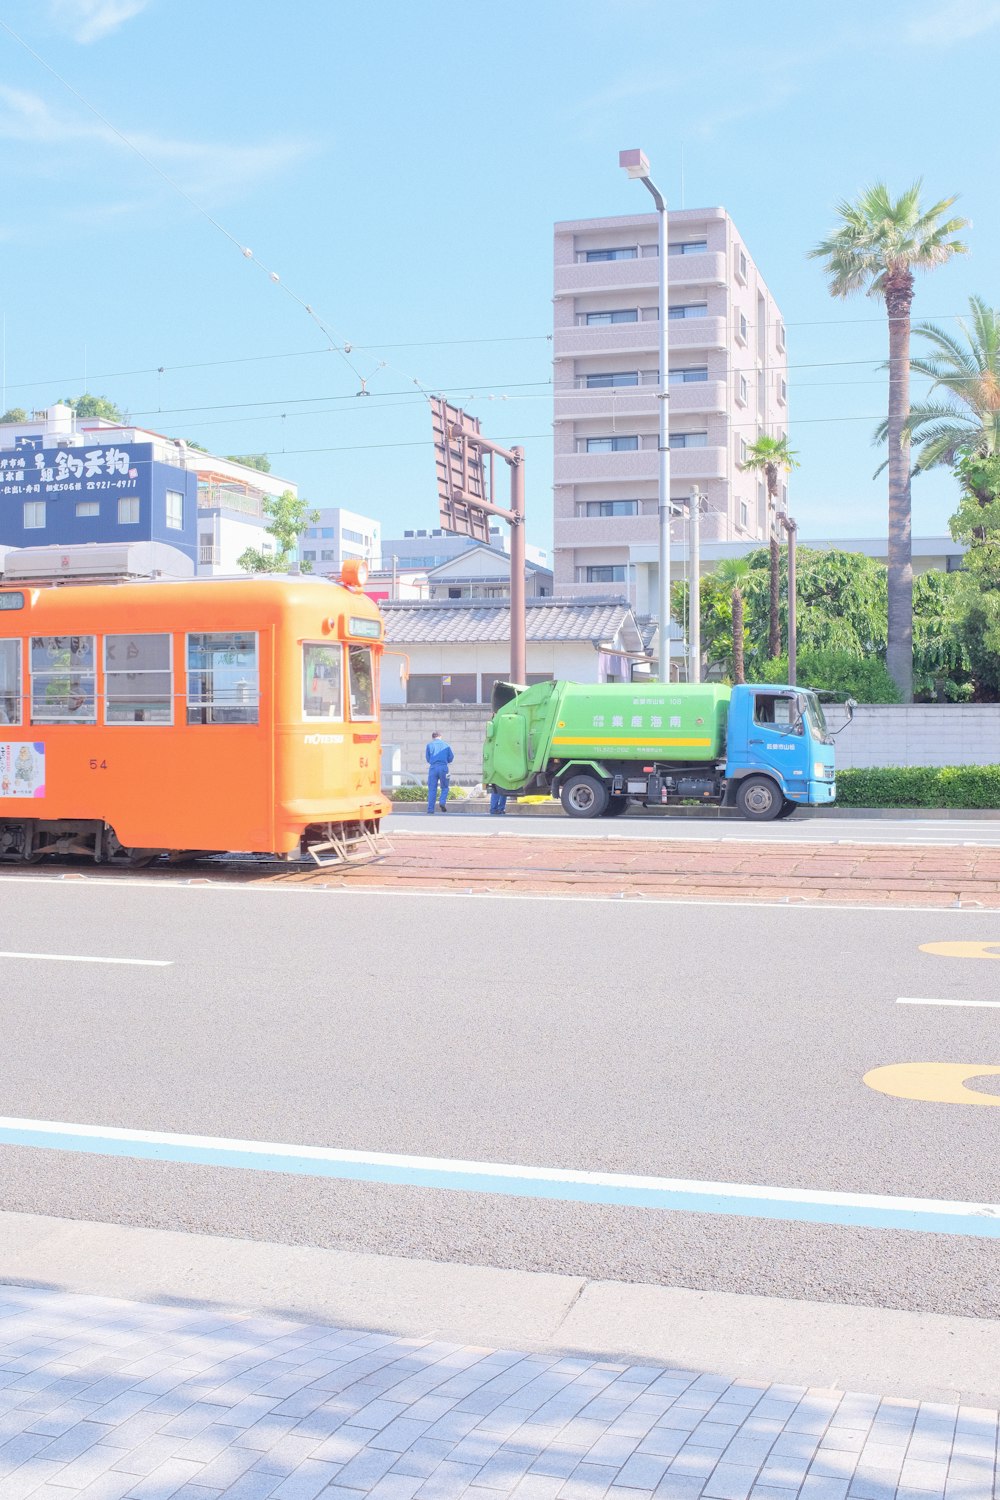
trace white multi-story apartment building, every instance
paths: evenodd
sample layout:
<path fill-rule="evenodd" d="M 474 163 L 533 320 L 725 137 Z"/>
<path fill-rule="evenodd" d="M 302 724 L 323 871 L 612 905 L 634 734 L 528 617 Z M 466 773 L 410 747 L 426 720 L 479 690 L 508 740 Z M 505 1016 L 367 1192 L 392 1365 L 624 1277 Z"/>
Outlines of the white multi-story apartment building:
<path fill-rule="evenodd" d="M 311 571 L 317 574 L 338 576 L 345 559 L 359 559 L 368 563 L 370 570 L 378 570 L 381 558 L 381 523 L 368 517 L 341 507 L 318 507 L 319 520 L 309 525 L 299 541 L 299 561 L 311 564 Z"/>
<path fill-rule="evenodd" d="M 555 404 L 554 527 L 556 594 L 599 594 L 618 586 L 641 615 L 655 613 L 658 587 L 657 549 L 659 336 L 657 215 L 642 214 L 555 224 L 553 341 Z M 724 208 L 673 211 L 669 218 L 668 305 L 668 363 L 672 501 L 685 511 L 693 485 L 702 492 L 701 535 L 707 543 L 764 540 L 768 524 L 765 486 L 756 474 L 740 469 L 745 447 L 761 434 L 785 434 L 787 402 L 785 331 L 779 309 Z M 682 515 L 672 525 L 672 575 L 683 576 L 687 523 Z"/>

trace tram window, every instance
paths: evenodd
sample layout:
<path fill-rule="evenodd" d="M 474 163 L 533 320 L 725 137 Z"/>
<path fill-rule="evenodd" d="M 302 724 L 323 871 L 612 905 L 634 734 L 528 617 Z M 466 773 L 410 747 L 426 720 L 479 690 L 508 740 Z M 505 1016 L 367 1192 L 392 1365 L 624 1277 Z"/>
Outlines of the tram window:
<path fill-rule="evenodd" d="M 82 637 L 32 637 L 30 652 L 31 694 L 31 724 L 96 723 L 95 637 Z"/>
<path fill-rule="evenodd" d="M 187 724 L 257 724 L 259 702 L 257 635 L 251 632 L 191 633 L 187 638 Z"/>
<path fill-rule="evenodd" d="M 350 711 L 352 720 L 370 720 L 375 718 L 373 661 L 371 648 L 364 646 L 348 645 L 349 669 Z"/>
<path fill-rule="evenodd" d="M 172 720 L 171 638 L 170 634 L 108 635 L 104 639 L 105 689 L 105 724 L 170 724 Z"/>
<path fill-rule="evenodd" d="M 0 725 L 15 725 L 21 723 L 21 656 L 22 644 L 20 640 L 0 640 Z"/>
<path fill-rule="evenodd" d="M 306 642 L 303 646 L 303 711 L 305 719 L 343 720 L 342 646 Z"/>

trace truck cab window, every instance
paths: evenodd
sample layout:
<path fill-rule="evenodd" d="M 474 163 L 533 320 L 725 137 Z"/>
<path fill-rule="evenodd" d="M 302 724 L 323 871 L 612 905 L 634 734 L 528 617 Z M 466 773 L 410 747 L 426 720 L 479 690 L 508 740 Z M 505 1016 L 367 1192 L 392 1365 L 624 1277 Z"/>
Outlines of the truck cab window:
<path fill-rule="evenodd" d="M 342 657 L 342 646 L 306 642 L 303 646 L 303 712 L 306 719 L 343 721 Z"/>
<path fill-rule="evenodd" d="M 20 640 L 0 640 L 0 725 L 15 725 L 21 722 L 21 655 L 22 645 Z"/>
<path fill-rule="evenodd" d="M 795 698 L 785 695 L 757 693 L 754 700 L 754 723 L 764 727 L 772 727 L 787 734 L 803 734 L 802 722 Z"/>

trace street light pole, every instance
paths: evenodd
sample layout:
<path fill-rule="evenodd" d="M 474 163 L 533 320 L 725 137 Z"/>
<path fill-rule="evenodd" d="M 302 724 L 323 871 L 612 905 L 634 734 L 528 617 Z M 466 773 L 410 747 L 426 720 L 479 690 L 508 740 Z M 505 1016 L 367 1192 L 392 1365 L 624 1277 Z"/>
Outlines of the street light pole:
<path fill-rule="evenodd" d="M 690 539 L 689 544 L 689 658 L 688 681 L 696 683 L 701 681 L 700 609 L 701 605 L 700 576 L 700 519 L 701 497 L 699 488 L 696 484 L 691 491 L 689 505 Z"/>
<path fill-rule="evenodd" d="M 658 441 L 659 464 L 658 507 L 658 609 L 660 644 L 660 677 L 665 683 L 670 681 L 670 496 L 668 332 L 668 280 L 667 276 L 668 242 L 667 209 L 665 200 L 649 176 L 649 163 L 640 149 L 619 152 L 619 165 L 628 172 L 629 177 L 642 181 L 653 198 L 658 215 L 659 237 L 659 347 L 660 379 Z"/>

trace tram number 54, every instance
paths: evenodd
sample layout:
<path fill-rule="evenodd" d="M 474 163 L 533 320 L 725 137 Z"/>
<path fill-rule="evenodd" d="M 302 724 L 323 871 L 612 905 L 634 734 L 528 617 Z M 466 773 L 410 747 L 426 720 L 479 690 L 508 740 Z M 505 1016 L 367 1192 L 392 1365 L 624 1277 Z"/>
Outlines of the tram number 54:
<path fill-rule="evenodd" d="M 102 760 L 98 761 L 95 757 L 89 760 L 89 767 L 91 771 L 101 770 L 103 771 L 108 769 L 108 765 L 106 760 Z"/>

